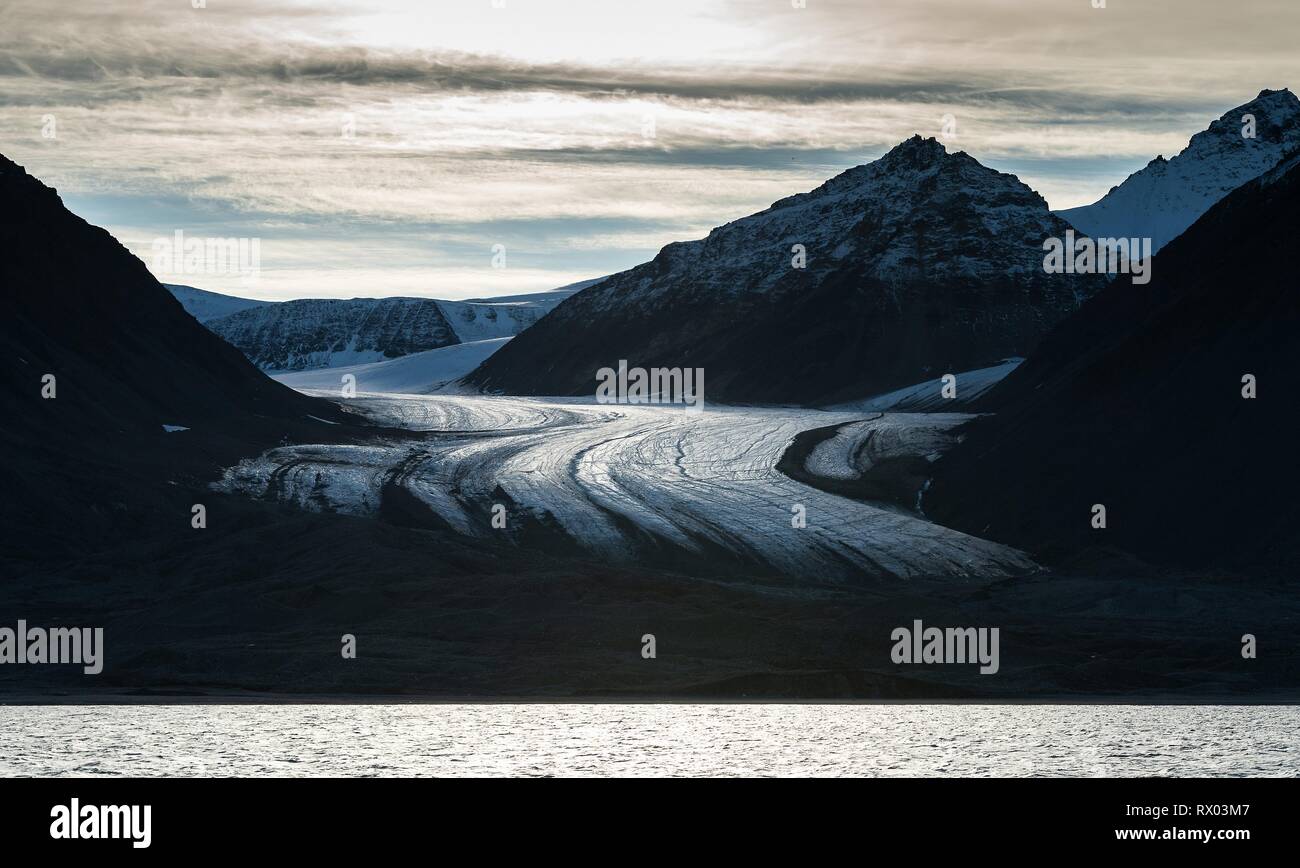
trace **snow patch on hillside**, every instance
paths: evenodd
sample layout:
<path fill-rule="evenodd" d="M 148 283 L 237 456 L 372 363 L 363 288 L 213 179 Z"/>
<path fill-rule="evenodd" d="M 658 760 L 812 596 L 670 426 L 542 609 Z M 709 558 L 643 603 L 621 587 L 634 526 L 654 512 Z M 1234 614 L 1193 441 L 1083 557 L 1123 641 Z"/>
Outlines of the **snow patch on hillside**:
<path fill-rule="evenodd" d="M 265 306 L 273 303 L 210 292 L 186 285 L 163 284 L 191 315 L 202 324 L 244 310 Z"/>
<path fill-rule="evenodd" d="M 942 377 L 865 399 L 841 403 L 825 408 L 836 411 L 878 412 L 893 411 L 930 412 L 959 409 L 968 406 L 1002 380 L 1025 360 L 1021 358 L 1012 358 L 1004 361 L 998 365 L 954 374 L 956 397 L 945 398 L 943 394 L 944 383 Z"/>
<path fill-rule="evenodd" d="M 300 391 L 338 392 L 342 388 L 343 376 L 354 375 L 358 393 L 427 394 L 444 389 L 465 375 L 511 339 L 504 337 L 466 343 L 415 353 L 397 358 L 365 364 L 272 374 L 273 379 Z"/>

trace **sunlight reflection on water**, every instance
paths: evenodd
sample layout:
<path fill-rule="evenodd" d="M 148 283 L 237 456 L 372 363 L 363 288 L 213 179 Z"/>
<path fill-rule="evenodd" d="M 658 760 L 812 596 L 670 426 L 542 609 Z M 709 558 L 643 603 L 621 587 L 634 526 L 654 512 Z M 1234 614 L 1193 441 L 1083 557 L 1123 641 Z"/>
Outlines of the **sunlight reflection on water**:
<path fill-rule="evenodd" d="M 0 706 L 0 773 L 4 775 L 267 776 L 649 775 L 872 776 L 1139 776 L 1293 776 L 1299 773 L 1300 707 L 951 705 L 375 704 L 368 705 Z"/>

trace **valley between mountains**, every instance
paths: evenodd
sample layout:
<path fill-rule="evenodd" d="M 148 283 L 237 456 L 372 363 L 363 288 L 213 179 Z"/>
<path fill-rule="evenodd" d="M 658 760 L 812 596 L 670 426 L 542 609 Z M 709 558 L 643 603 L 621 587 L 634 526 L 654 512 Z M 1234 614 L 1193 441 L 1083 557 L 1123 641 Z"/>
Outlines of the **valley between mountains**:
<path fill-rule="evenodd" d="M 1288 91 L 1265 91 L 1089 208 L 1062 214 L 1019 179 L 917 135 L 880 157 L 621 272 L 525 299 L 300 299 L 273 304 L 162 284 L 117 240 L 68 211 L 54 189 L 0 157 L 0 278 L 12 311 L 1 323 L 0 444 L 0 555 L 10 607 L 32 622 L 102 624 L 113 654 L 93 686 L 71 672 L 0 670 L 0 690 L 9 696 L 75 695 L 300 698 L 304 696 L 960 699 L 1293 700 L 1300 678 L 1294 569 L 1300 550 L 1291 441 L 1300 425 L 1300 310 L 1293 268 L 1300 229 L 1300 102 Z M 1043 242 L 1079 226 L 1158 239 L 1151 285 L 1043 270 Z M 891 630 L 917 622 L 1001 629 L 1004 662 L 995 680 L 967 667 L 903 667 L 890 660 Z M 620 364 L 705 370 L 704 407 L 595 403 L 596 372 Z M 1243 140 L 1236 126 L 1243 112 L 1257 116 L 1260 138 Z M 1260 659 L 1241 657 L 1242 634 L 1259 637 Z M 342 663 L 342 635 L 359 638 L 360 656 Z M 1096 504 L 1110 507 L 1108 526 L 1090 522 Z M 657 637 L 658 657 L 641 656 L 645 635 Z"/>

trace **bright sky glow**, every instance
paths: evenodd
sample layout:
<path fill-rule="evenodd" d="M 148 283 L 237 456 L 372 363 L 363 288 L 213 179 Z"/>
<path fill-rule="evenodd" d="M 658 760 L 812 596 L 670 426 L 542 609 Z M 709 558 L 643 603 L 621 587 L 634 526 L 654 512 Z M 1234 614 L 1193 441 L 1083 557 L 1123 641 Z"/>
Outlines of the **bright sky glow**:
<path fill-rule="evenodd" d="M 539 290 L 637 265 L 670 241 L 689 239 L 879 155 L 914 132 L 937 136 L 945 113 L 957 118 L 957 134 L 946 146 L 1018 175 L 1058 209 L 1091 202 L 1157 154 L 1172 155 L 1212 119 L 1266 88 L 1295 87 L 1300 2 L 1255 0 L 1249 15 L 1221 0 L 1111 0 L 1100 10 L 1088 0 L 809 0 L 802 10 L 787 0 L 508 0 L 376 0 L 348 3 L 229 0 L 100 0 L 94 3 L 6 0 L 0 7 L 0 150 L 58 189 L 72 209 L 108 229 L 149 263 L 152 239 L 174 233 L 261 238 L 262 275 L 253 288 L 223 277 L 158 277 L 260 298 L 410 294 L 455 298 Z M 496 244 L 506 245 L 508 268 L 491 267 Z"/>

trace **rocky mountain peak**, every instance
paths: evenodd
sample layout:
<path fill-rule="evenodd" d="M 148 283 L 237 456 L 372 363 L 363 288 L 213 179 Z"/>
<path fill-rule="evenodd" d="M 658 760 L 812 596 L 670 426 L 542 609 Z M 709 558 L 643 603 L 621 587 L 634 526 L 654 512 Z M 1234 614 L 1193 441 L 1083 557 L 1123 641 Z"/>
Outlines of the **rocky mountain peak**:
<path fill-rule="evenodd" d="M 1300 140 L 1300 101 L 1288 88 L 1278 90 L 1262 90 L 1256 98 L 1225 113 L 1210 124 L 1208 128 L 1192 137 L 1187 148 L 1180 155 L 1218 147 L 1221 141 L 1234 146 L 1244 140 L 1253 141 L 1243 135 L 1247 115 L 1254 118 L 1255 134 L 1253 142 L 1272 144 L 1290 143 Z"/>
<path fill-rule="evenodd" d="M 844 171 L 813 190 L 777 201 L 769 209 L 715 229 L 710 238 L 736 228 L 777 222 L 804 225 L 803 234 L 819 236 L 845 229 L 844 220 L 856 223 L 867 217 L 869 226 L 905 219 L 907 215 L 926 215 L 940 210 L 950 216 L 959 211 L 969 213 L 976 222 L 988 217 L 1006 216 L 1006 205 L 1041 211 L 1050 222 L 1046 201 L 1016 177 L 987 167 L 962 151 L 949 153 L 940 141 L 914 134 L 874 161 Z"/>
<path fill-rule="evenodd" d="M 1105 282 L 1100 275 L 1045 275 L 1043 271 L 1043 239 L 1064 234 L 1069 225 L 1049 212 L 1044 199 L 1014 176 L 987 167 L 963 152 L 949 153 L 939 141 L 915 135 L 871 163 L 851 168 L 811 191 L 784 198 L 767 209 L 716 228 L 704 239 L 667 245 L 653 261 L 608 278 L 577 295 L 489 359 L 470 379 L 476 386 L 535 394 L 581 394 L 607 357 L 680 364 L 688 358 L 711 367 L 711 392 L 736 400 L 811 402 L 842 395 L 855 396 L 924 379 L 939 367 L 969 367 L 1025 353 L 1041 335 Z M 798 369 L 776 371 L 773 346 L 807 354 Z"/>
<path fill-rule="evenodd" d="M 1255 99 L 1228 111 L 1190 138 L 1188 146 L 1167 161 L 1160 155 L 1090 206 L 1057 212 L 1085 234 L 1103 237 L 1151 237 L 1156 250 L 1186 230 L 1192 223 L 1228 193 L 1269 170 L 1300 145 L 1300 101 L 1287 89 L 1262 91 Z"/>
<path fill-rule="evenodd" d="M 917 133 L 897 145 L 885 154 L 881 159 L 886 165 L 897 166 L 903 165 L 928 166 L 941 161 L 950 156 L 943 144 L 933 137 L 923 137 Z"/>

